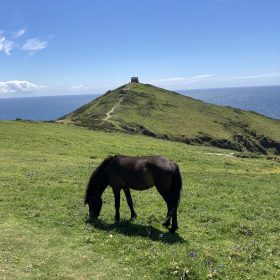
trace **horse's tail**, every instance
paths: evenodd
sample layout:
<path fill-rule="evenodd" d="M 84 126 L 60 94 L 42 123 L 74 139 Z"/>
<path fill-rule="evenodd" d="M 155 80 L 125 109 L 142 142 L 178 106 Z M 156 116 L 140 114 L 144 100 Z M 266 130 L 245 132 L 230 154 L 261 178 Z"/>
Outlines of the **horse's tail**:
<path fill-rule="evenodd" d="M 182 178 L 179 167 L 175 162 L 175 168 L 173 172 L 172 184 L 171 187 L 173 191 L 173 198 L 176 205 L 176 207 L 178 207 L 180 200 L 181 193 L 182 189 Z"/>

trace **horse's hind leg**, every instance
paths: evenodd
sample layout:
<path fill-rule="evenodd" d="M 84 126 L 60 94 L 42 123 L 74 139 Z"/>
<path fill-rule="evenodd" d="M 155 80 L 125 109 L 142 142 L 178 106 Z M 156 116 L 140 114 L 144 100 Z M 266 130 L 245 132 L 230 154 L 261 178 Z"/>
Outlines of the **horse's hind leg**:
<path fill-rule="evenodd" d="M 170 200 L 169 199 L 167 206 L 168 204 L 168 210 L 166 218 L 164 224 L 163 222 L 163 226 L 168 227 L 169 227 L 171 222 L 172 220 L 171 229 L 170 227 L 170 232 L 173 233 L 178 229 L 177 216 L 177 209 L 176 204 L 175 204 Z"/>
<path fill-rule="evenodd" d="M 167 228 L 170 226 L 171 218 L 172 218 L 172 214 L 171 210 L 172 210 L 170 198 L 168 194 L 169 193 L 163 192 L 157 185 L 156 187 L 157 189 L 159 193 L 160 193 L 167 205 L 167 212 L 165 220 L 162 225 Z"/>
<path fill-rule="evenodd" d="M 132 199 L 131 195 L 130 190 L 129 188 L 125 188 L 124 190 L 126 197 L 127 202 L 131 212 L 131 219 L 135 219 L 137 216 L 136 212 L 135 212 Z"/>
<path fill-rule="evenodd" d="M 177 210 L 179 202 L 179 198 L 173 190 L 173 192 L 169 191 L 165 191 L 166 189 L 164 185 L 162 184 L 157 184 L 156 187 L 159 193 L 161 194 L 165 201 L 168 209 L 165 221 L 164 220 L 163 226 L 167 227 L 167 229 L 170 225 L 171 222 L 171 225 L 170 232 L 173 233 L 178 229 L 177 216 Z"/>
<path fill-rule="evenodd" d="M 168 210 L 165 222 L 162 224 L 167 227 L 170 225 L 170 221 L 171 222 L 171 226 L 170 231 L 172 233 L 176 233 L 174 232 L 178 229 L 177 214 L 177 210 L 179 202 L 178 198 L 175 195 L 174 197 L 174 193 L 166 193 L 166 198 Z"/>
<path fill-rule="evenodd" d="M 175 208 L 173 208 L 172 219 L 172 224 L 170 230 L 171 233 L 176 233 L 174 232 L 178 229 L 177 216 L 177 207 Z"/>
<path fill-rule="evenodd" d="M 168 202 L 168 198 L 166 202 L 167 204 L 167 212 L 165 220 L 163 224 L 162 225 L 167 228 L 170 226 L 172 215 L 171 209 L 172 209 L 169 200 Z"/>
<path fill-rule="evenodd" d="M 178 204 L 172 195 L 172 194 L 164 192 L 161 191 L 157 188 L 160 194 L 161 194 L 165 201 L 167 205 L 168 211 L 167 209 L 167 214 L 164 222 L 165 223 L 161 224 L 167 228 L 171 225 L 170 232 L 173 233 L 178 229 L 177 216 L 177 210 Z"/>

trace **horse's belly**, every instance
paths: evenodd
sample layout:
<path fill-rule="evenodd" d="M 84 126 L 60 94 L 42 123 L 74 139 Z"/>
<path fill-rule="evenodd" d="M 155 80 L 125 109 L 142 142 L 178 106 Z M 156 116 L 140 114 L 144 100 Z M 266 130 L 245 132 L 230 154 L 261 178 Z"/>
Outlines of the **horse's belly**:
<path fill-rule="evenodd" d="M 139 190 L 146 190 L 154 186 L 155 184 L 154 180 L 149 175 L 147 178 L 147 176 L 144 178 L 127 178 L 126 182 L 124 182 L 124 187 L 128 187 L 132 189 Z"/>
<path fill-rule="evenodd" d="M 134 185 L 128 187 L 135 190 L 146 190 L 154 186 L 154 184 L 145 184 L 141 185 Z"/>
<path fill-rule="evenodd" d="M 109 177 L 109 183 L 111 186 L 114 185 L 124 188 L 129 188 L 137 190 L 146 190 L 154 186 L 155 185 L 155 181 L 153 176 L 145 167 L 143 168 L 130 168 L 132 169 L 121 168 L 116 172 L 111 173 Z"/>

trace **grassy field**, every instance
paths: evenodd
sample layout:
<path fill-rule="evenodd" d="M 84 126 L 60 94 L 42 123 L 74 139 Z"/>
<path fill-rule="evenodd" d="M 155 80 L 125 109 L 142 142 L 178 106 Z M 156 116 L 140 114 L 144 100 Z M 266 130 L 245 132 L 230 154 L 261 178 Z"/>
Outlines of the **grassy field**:
<path fill-rule="evenodd" d="M 0 122 L 0 279 L 280 279 L 280 198 L 279 194 L 280 178 L 280 164 L 277 159 L 232 157 L 229 151 L 206 147 L 198 147 L 140 136 L 115 133 L 96 132 L 76 127 L 50 123 Z M 132 192 L 138 217 L 135 221 L 129 222 L 129 210 L 122 194 L 121 211 L 122 222 L 118 225 L 114 225 L 114 207 L 112 191 L 108 188 L 104 195 L 104 203 L 99 222 L 94 225 L 86 223 L 87 209 L 83 203 L 84 193 L 88 179 L 92 171 L 107 154 L 145 155 L 160 154 L 177 162 L 180 166 L 183 177 L 183 192 L 178 216 L 179 226 L 178 234 L 170 235 L 161 225 L 166 213 L 165 203 L 155 189 L 142 192 Z"/>

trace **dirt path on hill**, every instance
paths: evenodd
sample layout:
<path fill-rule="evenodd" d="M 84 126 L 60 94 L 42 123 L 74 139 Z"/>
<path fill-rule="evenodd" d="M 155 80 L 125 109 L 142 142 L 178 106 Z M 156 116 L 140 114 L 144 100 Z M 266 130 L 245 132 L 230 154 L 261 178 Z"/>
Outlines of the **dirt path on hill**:
<path fill-rule="evenodd" d="M 111 118 L 111 116 L 116 108 L 119 106 L 123 99 L 123 97 L 121 97 L 119 101 L 111 108 L 111 110 L 106 113 L 106 117 L 102 120 L 107 121 Z"/>

